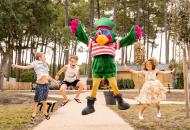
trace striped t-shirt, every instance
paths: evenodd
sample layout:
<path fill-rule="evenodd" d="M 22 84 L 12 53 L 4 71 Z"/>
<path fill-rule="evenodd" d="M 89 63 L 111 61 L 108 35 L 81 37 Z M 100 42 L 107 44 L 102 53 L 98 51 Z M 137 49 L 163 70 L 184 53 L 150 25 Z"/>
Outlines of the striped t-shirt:
<path fill-rule="evenodd" d="M 88 47 L 92 48 L 92 49 L 91 53 L 92 57 L 99 55 L 106 54 L 110 55 L 115 56 L 115 50 L 120 48 L 119 40 L 118 39 L 115 43 L 103 45 L 100 45 L 92 40 L 93 39 L 89 39 L 88 43 Z"/>

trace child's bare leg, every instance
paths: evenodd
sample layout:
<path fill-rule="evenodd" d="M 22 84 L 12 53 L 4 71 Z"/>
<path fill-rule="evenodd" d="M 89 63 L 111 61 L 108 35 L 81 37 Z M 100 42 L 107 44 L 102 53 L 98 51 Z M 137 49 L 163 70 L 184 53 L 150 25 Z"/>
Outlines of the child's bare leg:
<path fill-rule="evenodd" d="M 43 103 L 44 114 L 47 115 L 48 115 L 47 108 L 47 102 L 45 101 L 41 102 Z"/>
<path fill-rule="evenodd" d="M 80 80 L 77 84 L 78 87 L 79 85 L 77 93 L 75 98 L 78 99 L 79 99 L 79 96 L 82 91 L 83 91 L 84 85 Z"/>
<path fill-rule="evenodd" d="M 139 119 L 142 120 L 144 119 L 143 114 L 144 110 L 147 108 L 148 108 L 149 105 L 148 104 L 145 104 L 141 105 L 141 106 L 139 110 Z"/>
<path fill-rule="evenodd" d="M 64 101 L 68 101 L 68 99 L 66 95 L 66 91 L 65 93 L 67 86 L 64 84 L 62 84 L 60 90 L 62 97 L 63 95 Z"/>
<path fill-rule="evenodd" d="M 160 112 L 160 102 L 157 102 L 156 104 L 157 112 Z"/>
<path fill-rule="evenodd" d="M 156 103 L 157 113 L 157 117 L 161 118 L 159 117 L 161 117 L 160 108 L 160 102 L 158 102 Z"/>
<path fill-rule="evenodd" d="M 50 118 L 50 117 L 47 111 L 47 102 L 45 101 L 41 102 L 43 103 L 44 113 L 46 119 L 49 120 Z"/>
<path fill-rule="evenodd" d="M 32 117 L 35 117 L 36 115 L 37 108 L 38 106 L 38 102 L 34 102 L 34 104 L 32 112 Z"/>
<path fill-rule="evenodd" d="M 147 104 L 143 104 L 140 109 L 139 112 L 141 115 L 142 115 L 145 109 L 148 108 L 149 105 Z"/>

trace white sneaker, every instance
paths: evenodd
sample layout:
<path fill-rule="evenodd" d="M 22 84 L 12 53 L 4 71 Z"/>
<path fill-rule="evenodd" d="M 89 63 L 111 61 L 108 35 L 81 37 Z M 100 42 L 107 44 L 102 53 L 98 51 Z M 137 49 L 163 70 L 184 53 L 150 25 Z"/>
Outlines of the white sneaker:
<path fill-rule="evenodd" d="M 138 116 L 139 120 L 144 120 L 144 118 L 142 114 L 141 116 L 140 112 Z"/>
<path fill-rule="evenodd" d="M 159 118 L 161 118 L 161 113 L 159 111 L 156 116 Z"/>

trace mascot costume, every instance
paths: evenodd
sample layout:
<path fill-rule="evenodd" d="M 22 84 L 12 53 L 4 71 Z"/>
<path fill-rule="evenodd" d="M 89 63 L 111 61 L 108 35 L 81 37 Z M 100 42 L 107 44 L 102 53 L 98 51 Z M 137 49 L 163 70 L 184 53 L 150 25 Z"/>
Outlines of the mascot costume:
<path fill-rule="evenodd" d="M 72 20 L 70 24 L 70 29 L 72 34 L 76 36 L 78 40 L 82 42 L 92 49 L 91 51 L 91 55 L 93 59 L 92 64 L 92 76 L 93 80 L 92 89 L 91 95 L 87 97 L 87 107 L 82 110 L 82 115 L 86 115 L 95 112 L 94 104 L 96 100 L 96 93 L 98 89 L 100 82 L 102 78 L 107 79 L 108 79 L 110 85 L 113 91 L 115 97 L 118 103 L 118 108 L 121 110 L 125 110 L 127 109 L 131 106 L 123 100 L 122 96 L 119 92 L 117 84 L 116 75 L 116 65 L 114 57 L 115 57 L 115 50 L 126 46 L 131 45 L 139 40 L 141 35 L 141 30 L 139 26 L 138 25 L 132 26 L 127 36 L 120 39 L 116 39 L 117 35 L 111 30 L 116 26 L 114 22 L 113 22 L 108 18 L 100 18 L 94 25 L 96 31 L 92 32 L 89 37 L 86 34 L 83 27 L 82 23 L 77 19 Z"/>

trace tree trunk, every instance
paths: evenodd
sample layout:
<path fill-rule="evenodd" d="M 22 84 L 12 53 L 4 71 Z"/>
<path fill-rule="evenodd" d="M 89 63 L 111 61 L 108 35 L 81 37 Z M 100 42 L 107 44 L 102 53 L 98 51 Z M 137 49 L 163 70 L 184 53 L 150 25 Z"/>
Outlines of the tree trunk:
<path fill-rule="evenodd" d="M 124 64 L 124 60 L 125 48 L 122 48 L 121 51 L 121 65 L 123 65 Z"/>
<path fill-rule="evenodd" d="M 64 60 L 65 65 L 69 63 L 69 49 L 65 49 L 64 52 L 64 56 L 65 62 Z M 66 48 L 68 48 L 67 46 Z"/>
<path fill-rule="evenodd" d="M 44 53 L 46 53 L 48 42 L 48 38 L 46 38 L 45 42 Z"/>
<path fill-rule="evenodd" d="M 69 26 L 69 22 L 68 11 L 68 0 L 64 0 L 64 6 L 65 20 L 65 27 L 68 27 Z"/>
<path fill-rule="evenodd" d="M 139 21 L 140 17 L 140 10 L 139 12 L 140 6 L 140 0 L 138 0 L 137 9 L 137 13 L 136 24 L 139 24 L 140 23 L 140 19 Z"/>
<path fill-rule="evenodd" d="M 0 65 L 0 90 L 3 90 L 3 85 L 4 77 L 4 73 L 3 75 L 8 59 L 9 55 L 12 50 L 11 48 L 7 48 L 5 53 L 3 53 L 3 57 L 2 61 Z"/>
<path fill-rule="evenodd" d="M 53 75 L 52 76 L 54 77 L 56 73 L 56 48 L 57 40 L 56 37 L 54 43 L 53 56 L 54 56 L 53 61 L 53 71 L 52 69 Z"/>
<path fill-rule="evenodd" d="M 125 64 L 129 63 L 128 62 L 128 56 L 127 52 L 128 54 L 127 48 L 126 46 L 125 50 L 126 48 L 125 53 Z"/>
<path fill-rule="evenodd" d="M 17 64 L 20 65 L 21 65 L 21 52 L 22 52 L 20 48 L 19 48 L 17 52 L 18 53 L 17 56 L 18 56 L 17 60 Z M 16 82 L 19 82 L 20 80 L 20 73 L 21 71 L 20 70 L 16 70 Z"/>
<path fill-rule="evenodd" d="M 89 23 L 90 21 L 90 31 L 91 33 L 93 29 L 94 17 L 94 0 L 89 0 L 89 4 L 90 16 Z M 92 70 L 91 66 L 92 62 L 91 52 L 91 48 L 89 52 L 88 69 L 88 79 L 91 79 L 92 77 Z"/>
<path fill-rule="evenodd" d="M 11 65 L 13 64 L 13 51 L 11 51 L 9 56 L 8 67 L 8 72 L 7 81 L 9 81 L 9 79 L 12 75 L 12 69 Z"/>
<path fill-rule="evenodd" d="M 151 57 L 153 56 L 154 46 L 155 44 L 155 40 L 152 44 Z"/>
<path fill-rule="evenodd" d="M 161 63 L 161 59 L 162 53 L 161 55 L 162 49 L 162 38 L 163 34 L 162 36 L 163 33 L 161 31 L 161 40 L 160 49 L 159 62 L 160 63 Z"/>
<path fill-rule="evenodd" d="M 165 56 L 166 60 L 165 58 L 166 61 L 164 62 L 169 63 L 169 43 L 167 39 L 168 38 L 167 34 L 168 30 L 167 19 L 167 5 L 165 4 L 167 4 L 166 0 L 164 0 L 164 25 L 165 29 L 164 27 L 165 33 L 165 47 L 166 45 L 165 52 Z"/>
<path fill-rule="evenodd" d="M 172 59 L 175 59 L 175 51 L 176 45 L 175 47 L 177 39 L 176 36 L 174 42 L 173 40 L 173 45 L 172 50 L 173 48 L 172 53 Z"/>
<path fill-rule="evenodd" d="M 132 51 L 132 46 L 131 46 L 129 59 L 129 65 L 131 63 Z"/>
<path fill-rule="evenodd" d="M 52 77 L 53 74 L 53 70 L 52 72 L 53 68 L 53 62 L 54 56 L 52 55 L 50 63 L 50 74 Z"/>
<path fill-rule="evenodd" d="M 99 0 L 97 0 L 97 14 L 99 20 L 100 18 L 100 11 Z"/>
<path fill-rule="evenodd" d="M 144 25 L 143 34 L 143 42 L 145 48 L 146 42 L 146 18 L 144 8 L 143 10 L 143 27 Z M 143 6 L 145 6 L 144 0 L 143 1 Z"/>
<path fill-rule="evenodd" d="M 63 51 L 64 47 L 62 45 L 60 54 L 59 63 L 58 62 L 59 66 L 58 71 L 62 66 L 62 60 L 64 51 L 63 53 Z"/>
<path fill-rule="evenodd" d="M 117 10 L 117 5 L 118 1 L 116 0 L 114 0 L 114 6 L 113 4 L 114 9 L 113 14 L 113 20 L 116 24 L 116 20 Z"/>
<path fill-rule="evenodd" d="M 147 60 L 149 57 L 149 23 L 150 25 L 149 16 L 150 12 L 149 7 L 149 2 L 151 1 L 148 0 L 148 16 L 147 29 Z"/>

